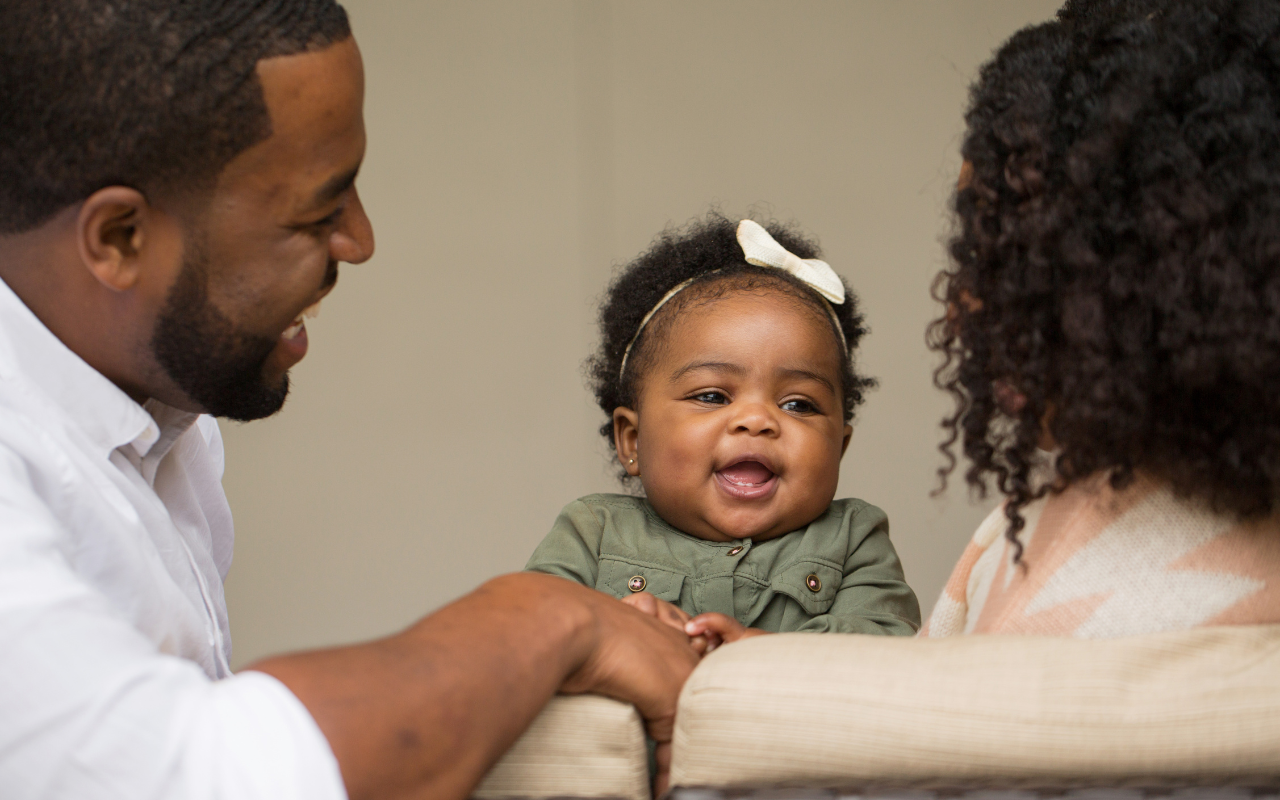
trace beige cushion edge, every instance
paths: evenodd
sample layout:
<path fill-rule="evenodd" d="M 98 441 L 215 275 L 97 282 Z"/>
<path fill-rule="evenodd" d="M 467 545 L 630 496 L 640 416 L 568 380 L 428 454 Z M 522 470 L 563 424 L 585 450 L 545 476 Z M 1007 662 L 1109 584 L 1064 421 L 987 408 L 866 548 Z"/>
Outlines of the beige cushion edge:
<path fill-rule="evenodd" d="M 647 752 L 641 718 L 633 706 L 603 697 L 582 695 L 554 697 L 521 737 L 493 767 L 471 795 L 479 800 L 504 800 L 508 798 L 589 797 L 614 797 L 629 800 L 649 800 Z"/>
<path fill-rule="evenodd" d="M 801 782 L 808 785 L 875 782 L 962 781 L 1000 777 L 1058 782 L 1079 777 L 1227 778 L 1280 774 L 1280 625 L 1209 629 L 1105 641 L 993 636 L 929 640 L 798 634 L 757 637 L 719 650 L 701 664 L 682 692 L 674 737 L 672 785 L 764 785 Z"/>

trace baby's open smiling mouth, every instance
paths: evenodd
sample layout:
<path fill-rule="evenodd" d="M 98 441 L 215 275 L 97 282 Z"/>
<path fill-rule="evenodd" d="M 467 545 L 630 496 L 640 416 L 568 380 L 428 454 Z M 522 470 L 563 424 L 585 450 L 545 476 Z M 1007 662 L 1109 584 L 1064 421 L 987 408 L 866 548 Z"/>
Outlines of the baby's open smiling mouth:
<path fill-rule="evenodd" d="M 718 484 L 729 496 L 739 499 L 761 499 L 772 495 L 777 486 L 777 475 L 765 465 L 756 460 L 742 460 L 715 472 L 715 477 Z"/>

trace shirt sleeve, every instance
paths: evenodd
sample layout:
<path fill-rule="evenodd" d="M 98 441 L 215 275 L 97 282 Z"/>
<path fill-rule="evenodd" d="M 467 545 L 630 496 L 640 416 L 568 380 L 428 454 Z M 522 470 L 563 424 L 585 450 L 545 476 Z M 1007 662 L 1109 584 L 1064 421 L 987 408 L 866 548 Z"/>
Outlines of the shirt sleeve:
<path fill-rule="evenodd" d="M 596 588 L 599 572 L 599 561 L 603 526 L 588 504 L 582 500 L 577 500 L 565 507 L 555 521 L 550 531 L 535 550 L 525 567 L 525 571 L 534 571 L 560 576 L 592 588 Z"/>
<path fill-rule="evenodd" d="M 21 461 L 0 451 L 0 676 L 0 785 L 7 800 L 50 798 L 84 800 L 142 798 L 195 800 L 232 797 L 248 800 L 342 800 L 346 796 L 336 758 L 306 709 L 278 680 L 250 671 L 215 683 L 193 662 L 167 654 L 128 623 L 107 600 L 73 570 L 68 552 L 73 542 L 33 490 Z"/>
<path fill-rule="evenodd" d="M 919 629 L 921 620 L 920 606 L 914 592 L 907 584 L 897 553 L 889 538 L 887 516 L 880 508 L 864 504 L 854 512 L 848 521 L 850 547 L 844 564 L 841 584 L 829 612 L 814 617 L 799 627 L 797 631 L 851 633 L 911 636 Z"/>

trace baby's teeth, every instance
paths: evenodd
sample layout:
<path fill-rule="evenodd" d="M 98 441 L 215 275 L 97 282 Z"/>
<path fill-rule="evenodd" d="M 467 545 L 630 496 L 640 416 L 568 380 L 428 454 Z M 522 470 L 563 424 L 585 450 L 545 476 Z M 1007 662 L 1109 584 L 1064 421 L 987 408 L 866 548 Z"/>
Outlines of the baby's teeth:
<path fill-rule="evenodd" d="M 302 312 L 302 317 L 307 319 L 316 318 L 318 317 L 320 308 L 320 301 L 317 301 L 316 303 L 310 306 Z"/>
<path fill-rule="evenodd" d="M 284 339 L 292 339 L 299 335 L 304 326 L 303 322 L 301 320 L 296 321 L 285 330 L 282 335 Z"/>

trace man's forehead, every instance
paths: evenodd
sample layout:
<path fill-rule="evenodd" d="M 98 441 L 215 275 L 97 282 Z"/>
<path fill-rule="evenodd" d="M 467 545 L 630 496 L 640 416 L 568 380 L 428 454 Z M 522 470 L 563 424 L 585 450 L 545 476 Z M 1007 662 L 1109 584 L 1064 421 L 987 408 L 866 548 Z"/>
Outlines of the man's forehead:
<path fill-rule="evenodd" d="M 303 107 L 339 114 L 343 111 L 342 104 L 330 101 L 346 99 L 362 101 L 364 77 L 361 56 L 353 36 L 324 48 L 295 54 L 265 58 L 259 61 L 256 68 L 268 109 L 298 110 Z M 290 119 L 283 119 L 278 123 L 273 118 L 273 125 L 291 123 Z"/>
<path fill-rule="evenodd" d="M 271 135 L 245 150 L 229 162 L 220 179 L 220 186 L 251 186 L 277 200 L 287 193 L 290 203 L 324 204 L 350 186 L 364 153 L 365 137 L 363 122 L 363 66 L 353 37 L 320 50 L 263 59 L 256 66 L 271 124 Z"/>

